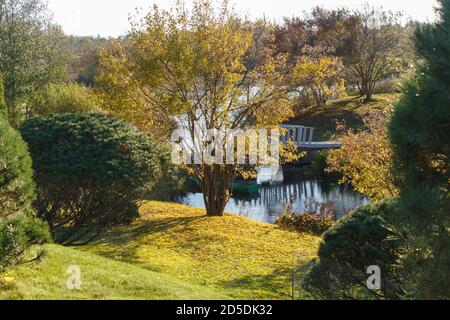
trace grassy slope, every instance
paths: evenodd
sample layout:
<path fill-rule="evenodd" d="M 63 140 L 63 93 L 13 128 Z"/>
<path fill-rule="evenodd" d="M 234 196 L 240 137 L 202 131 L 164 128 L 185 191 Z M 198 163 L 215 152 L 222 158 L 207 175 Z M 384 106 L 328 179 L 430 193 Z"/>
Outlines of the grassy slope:
<path fill-rule="evenodd" d="M 213 299 L 225 299 L 228 298 L 201 287 L 186 283 L 165 274 L 149 271 L 130 264 L 120 262 L 77 250 L 49 244 L 46 248 L 46 254 L 42 262 L 23 265 L 15 268 L 0 277 L 0 295 L 0 299 L 49 299 L 53 300 L 78 299 Z M 78 264 L 81 269 L 81 290 L 68 290 L 66 286 L 68 275 L 66 271 L 70 264 Z"/>
<path fill-rule="evenodd" d="M 363 103 L 360 97 L 352 97 L 328 102 L 326 106 L 321 108 L 308 108 L 301 112 L 296 118 L 293 119 L 288 123 L 316 127 L 315 136 L 315 141 L 328 140 L 334 132 L 336 125 L 336 121 L 345 121 L 349 128 L 357 129 L 363 126 L 363 117 L 371 112 L 380 112 L 387 111 L 399 97 L 399 94 L 382 94 L 373 96 L 373 101 L 367 103 Z"/>
<path fill-rule="evenodd" d="M 0 298 L 51 299 L 212 299 L 234 298 L 249 299 L 289 299 L 291 274 L 295 260 L 301 265 L 307 263 L 315 256 L 320 239 L 316 237 L 284 231 L 273 225 L 264 224 L 241 217 L 230 215 L 220 218 L 208 218 L 204 216 L 204 211 L 181 205 L 157 202 L 148 202 L 141 209 L 141 218 L 129 226 L 116 228 L 89 246 L 73 249 L 52 245 L 47 247 L 48 251 L 43 262 L 19 266 L 1 277 L 9 279 L 7 284 L 0 285 Z M 66 272 L 68 264 L 79 264 L 82 271 L 82 290 L 78 292 L 65 290 Z"/>
<path fill-rule="evenodd" d="M 234 298 L 251 299 L 281 299 L 289 297 L 291 272 L 293 268 L 294 260 L 298 259 L 301 264 L 311 260 L 316 254 L 319 238 L 280 230 L 277 226 L 261 223 L 233 215 L 222 217 L 206 218 L 203 210 L 190 208 L 182 205 L 153 202 L 149 202 L 141 208 L 142 218 L 130 227 L 119 228 L 110 232 L 99 241 L 90 245 L 87 250 L 113 259 L 130 262 L 143 268 L 176 277 L 186 282 L 201 285 L 221 294 Z"/>

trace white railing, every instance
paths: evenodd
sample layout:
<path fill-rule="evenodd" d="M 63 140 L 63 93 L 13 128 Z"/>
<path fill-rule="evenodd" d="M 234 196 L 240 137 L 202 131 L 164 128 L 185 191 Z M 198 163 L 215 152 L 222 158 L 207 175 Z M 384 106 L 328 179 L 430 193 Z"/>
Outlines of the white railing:
<path fill-rule="evenodd" d="M 315 128 L 298 125 L 282 125 L 282 129 L 286 129 L 286 134 L 280 137 L 281 142 L 285 143 L 289 141 L 293 141 L 295 143 L 299 146 L 309 145 L 313 143 L 314 132 Z"/>

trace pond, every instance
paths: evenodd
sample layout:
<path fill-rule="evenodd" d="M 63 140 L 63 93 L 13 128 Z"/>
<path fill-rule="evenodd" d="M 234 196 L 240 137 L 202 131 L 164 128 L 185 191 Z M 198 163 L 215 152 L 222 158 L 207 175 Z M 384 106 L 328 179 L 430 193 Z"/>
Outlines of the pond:
<path fill-rule="evenodd" d="M 295 212 L 299 213 L 303 211 L 306 202 L 313 200 L 322 203 L 330 203 L 333 209 L 336 220 L 358 207 L 369 203 L 368 199 L 353 190 L 350 186 L 340 185 L 333 181 L 321 180 L 305 176 L 299 172 L 284 172 L 282 181 L 274 185 L 262 186 L 258 193 L 252 194 L 234 194 L 227 205 L 225 210 L 226 212 L 243 216 L 259 221 L 269 223 L 274 223 L 276 218 L 281 214 L 283 209 L 287 203 L 291 202 Z M 204 208 L 203 197 L 201 193 L 196 192 L 192 192 L 178 199 L 180 203 L 199 208 Z"/>

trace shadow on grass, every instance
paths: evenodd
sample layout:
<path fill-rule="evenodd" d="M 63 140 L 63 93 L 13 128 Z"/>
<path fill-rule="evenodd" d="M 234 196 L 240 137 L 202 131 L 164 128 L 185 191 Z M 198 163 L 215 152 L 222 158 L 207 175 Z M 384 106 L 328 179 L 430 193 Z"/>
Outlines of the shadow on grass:
<path fill-rule="evenodd" d="M 292 295 L 292 270 L 288 269 L 278 269 L 269 274 L 260 274 L 248 275 L 241 278 L 222 282 L 221 285 L 230 289 L 238 289 L 252 291 L 256 292 L 260 291 L 263 296 L 267 297 L 267 294 L 272 294 L 274 299 L 290 299 Z"/>
<path fill-rule="evenodd" d="M 173 249 L 175 254 L 178 252 L 189 255 L 195 258 L 195 252 L 200 250 L 206 243 L 216 243 L 223 240 L 220 235 L 214 236 L 197 235 L 195 228 L 192 224 L 207 219 L 205 216 L 197 216 L 193 217 L 183 217 L 149 220 L 141 220 L 137 223 L 126 226 L 117 227 L 101 236 L 89 245 L 90 248 L 95 248 L 96 253 L 106 257 L 120 260 L 129 263 L 137 264 L 146 269 L 154 271 L 163 271 L 158 268 L 150 264 L 147 265 L 140 254 L 142 247 L 148 245 L 151 249 L 166 248 Z M 164 241 L 159 242 L 159 237 L 177 237 L 177 234 L 184 234 L 183 240 L 177 240 L 172 246 L 168 247 Z"/>
<path fill-rule="evenodd" d="M 138 241 L 143 238 L 150 235 L 170 233 L 174 230 L 181 228 L 189 229 L 189 224 L 206 218 L 200 216 L 198 217 L 188 217 L 170 218 L 159 220 L 140 220 L 139 223 L 135 223 L 130 225 L 117 227 L 114 229 L 100 236 L 94 243 L 95 244 L 125 245 L 132 241 Z"/>

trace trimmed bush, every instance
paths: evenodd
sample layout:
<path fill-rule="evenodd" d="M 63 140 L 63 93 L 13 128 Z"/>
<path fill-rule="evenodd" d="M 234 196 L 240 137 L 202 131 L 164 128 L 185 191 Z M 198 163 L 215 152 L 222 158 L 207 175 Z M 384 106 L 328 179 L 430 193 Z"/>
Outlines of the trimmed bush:
<path fill-rule="evenodd" d="M 315 298 L 322 299 L 398 299 L 403 295 L 402 280 L 402 271 L 396 264 L 400 254 L 400 244 L 388 221 L 390 214 L 397 212 L 397 203 L 393 201 L 389 201 L 376 205 L 371 205 L 359 208 L 354 212 L 340 220 L 335 226 L 323 235 L 323 242 L 319 249 L 319 260 L 315 261 L 303 280 L 302 287 Z M 368 267 L 375 265 L 381 268 L 381 290 L 368 290 L 366 282 L 370 275 L 366 273 Z"/>
<path fill-rule="evenodd" d="M 22 125 L 21 129 L 24 139 L 28 142 L 33 160 L 38 197 L 35 206 L 39 218 L 49 223 L 55 241 L 66 245 L 83 244 L 91 241 L 106 228 L 120 224 L 129 223 L 138 216 L 138 207 L 144 194 L 152 190 L 156 183 L 162 176 L 162 162 L 160 156 L 164 151 L 151 137 L 142 133 L 132 126 L 111 116 L 102 114 L 66 114 L 52 116 L 48 118 L 39 117 L 33 118 Z"/>

